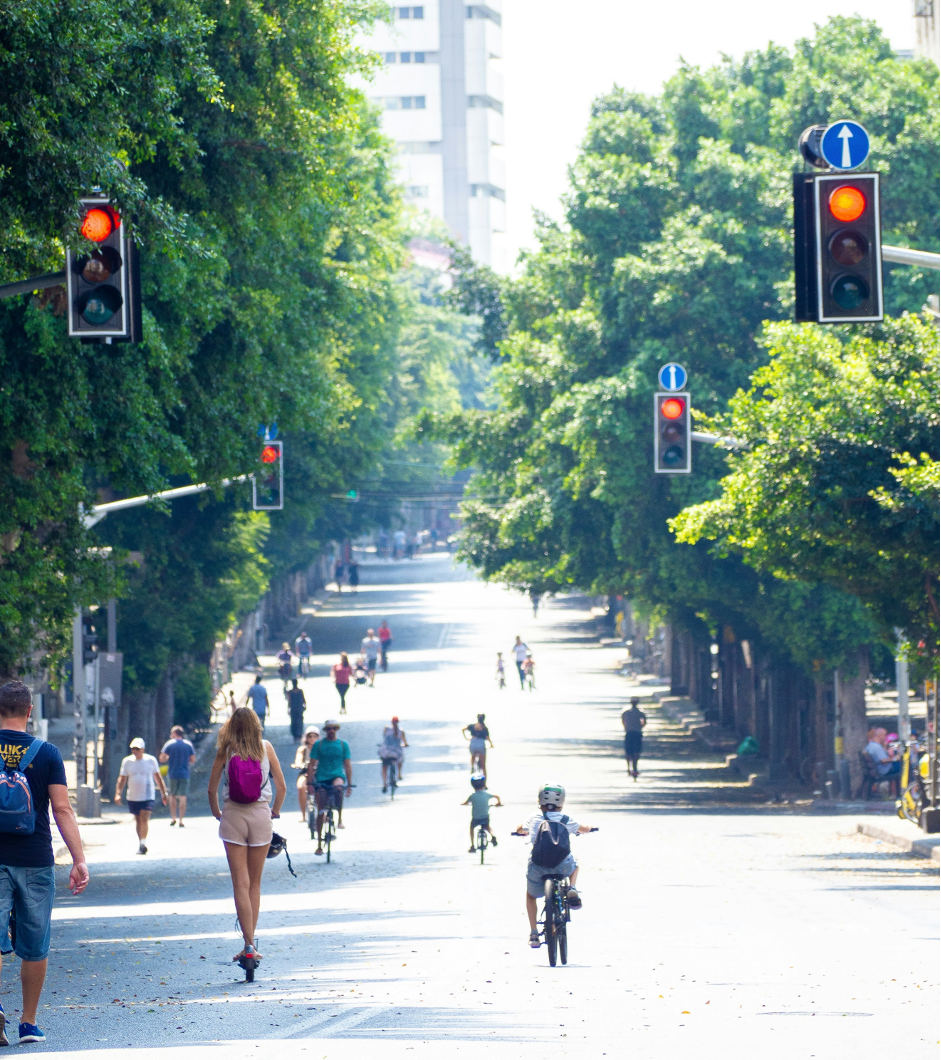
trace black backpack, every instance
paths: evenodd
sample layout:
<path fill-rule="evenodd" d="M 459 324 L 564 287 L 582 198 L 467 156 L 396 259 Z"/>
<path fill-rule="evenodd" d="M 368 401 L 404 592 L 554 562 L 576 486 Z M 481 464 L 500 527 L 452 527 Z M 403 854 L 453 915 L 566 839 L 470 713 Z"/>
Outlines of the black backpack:
<path fill-rule="evenodd" d="M 535 865 L 550 868 L 556 868 L 571 853 L 570 840 L 570 835 L 566 826 L 570 819 L 563 814 L 560 821 L 552 821 L 544 814 L 544 819 L 540 824 L 533 845 L 532 860 Z"/>

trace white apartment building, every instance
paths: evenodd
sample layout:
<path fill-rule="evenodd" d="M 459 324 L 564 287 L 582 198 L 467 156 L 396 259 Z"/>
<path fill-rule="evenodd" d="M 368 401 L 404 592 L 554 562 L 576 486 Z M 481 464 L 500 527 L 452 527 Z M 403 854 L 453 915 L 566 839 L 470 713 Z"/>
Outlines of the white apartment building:
<path fill-rule="evenodd" d="M 383 130 L 398 144 L 402 181 L 408 201 L 443 219 L 454 235 L 469 246 L 475 260 L 506 272 L 505 227 L 505 168 L 501 151 L 503 143 L 503 86 L 498 67 L 502 52 L 500 0 L 488 0 L 488 4 L 468 4 L 461 0 L 426 0 L 421 5 L 395 6 L 393 24 L 380 24 L 368 39 L 368 46 L 378 51 L 385 63 L 365 91 L 383 107 Z"/>

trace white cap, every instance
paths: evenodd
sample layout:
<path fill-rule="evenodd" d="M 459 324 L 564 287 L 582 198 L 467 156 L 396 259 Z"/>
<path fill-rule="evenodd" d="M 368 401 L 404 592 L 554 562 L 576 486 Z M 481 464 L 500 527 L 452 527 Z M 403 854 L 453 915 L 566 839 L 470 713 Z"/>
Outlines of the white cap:
<path fill-rule="evenodd" d="M 143 738 L 138 737 L 131 740 L 129 746 L 132 749 L 138 749 L 145 750 L 145 742 Z"/>

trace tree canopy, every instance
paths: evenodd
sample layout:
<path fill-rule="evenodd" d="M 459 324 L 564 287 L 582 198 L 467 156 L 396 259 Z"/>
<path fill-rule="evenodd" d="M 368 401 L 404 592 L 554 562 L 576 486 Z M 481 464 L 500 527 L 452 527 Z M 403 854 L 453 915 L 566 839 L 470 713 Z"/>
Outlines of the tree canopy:
<path fill-rule="evenodd" d="M 795 143 L 803 127 L 841 117 L 847 103 L 874 134 L 872 165 L 888 174 L 884 188 L 884 241 L 937 249 L 937 68 L 925 60 L 899 61 L 874 23 L 836 17 L 790 51 L 776 45 L 703 71 L 683 65 L 657 98 L 615 90 L 597 100 L 565 201 L 566 224 L 539 223 L 539 249 L 524 258 L 519 279 L 502 283 L 478 270 L 465 270 L 460 289 L 466 304 L 486 308 L 500 364 L 494 372 L 499 407 L 434 421 L 435 429 L 454 443 L 457 463 L 477 469 L 465 508 L 465 556 L 485 574 L 520 587 L 623 592 L 683 623 L 757 631 L 773 649 L 803 663 L 839 660 L 876 635 L 876 623 L 857 598 L 814 574 L 798 585 L 750 568 L 734 555 L 717 556 L 706 544 L 677 543 L 667 521 L 691 505 L 716 499 L 727 465 L 724 451 L 696 446 L 692 476 L 652 474 L 652 397 L 660 364 L 677 360 L 688 369 L 694 410 L 716 416 L 769 360 L 761 338 L 765 321 L 786 321 L 793 309 L 790 173 L 800 162 Z M 934 281 L 917 269 L 886 269 L 886 302 L 892 312 L 920 309 Z"/>

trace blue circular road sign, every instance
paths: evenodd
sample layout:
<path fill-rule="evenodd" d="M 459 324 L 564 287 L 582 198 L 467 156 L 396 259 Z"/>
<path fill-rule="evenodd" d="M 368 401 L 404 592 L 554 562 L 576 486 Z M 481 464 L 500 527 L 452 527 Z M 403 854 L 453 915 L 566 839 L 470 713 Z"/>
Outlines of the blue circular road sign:
<path fill-rule="evenodd" d="M 665 365 L 659 370 L 658 377 L 659 382 L 662 389 L 672 391 L 681 391 L 686 384 L 688 376 L 686 371 L 681 365 L 672 362 Z"/>
<path fill-rule="evenodd" d="M 823 159 L 835 170 L 852 170 L 862 165 L 868 157 L 870 148 L 870 140 L 867 132 L 861 124 L 850 120 L 840 120 L 829 125 L 821 138 L 820 149 Z"/>

